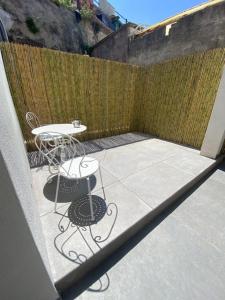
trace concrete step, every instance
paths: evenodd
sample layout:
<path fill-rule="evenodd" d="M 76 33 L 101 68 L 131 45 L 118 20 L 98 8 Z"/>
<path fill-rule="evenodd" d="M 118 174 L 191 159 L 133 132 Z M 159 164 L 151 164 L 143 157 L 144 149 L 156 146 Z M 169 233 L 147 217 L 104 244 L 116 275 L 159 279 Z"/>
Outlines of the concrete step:
<path fill-rule="evenodd" d="M 165 299 L 169 300 L 180 299 L 184 300 L 195 299 L 201 300 L 210 299 L 224 300 L 225 291 L 224 280 L 225 276 L 224 261 L 225 242 L 223 238 L 225 225 L 225 161 L 217 169 L 208 175 L 177 201 L 145 227 L 83 279 L 62 295 L 63 300 L 78 299 L 82 300 L 117 299 L 123 300 L 150 299 L 158 300 Z"/>

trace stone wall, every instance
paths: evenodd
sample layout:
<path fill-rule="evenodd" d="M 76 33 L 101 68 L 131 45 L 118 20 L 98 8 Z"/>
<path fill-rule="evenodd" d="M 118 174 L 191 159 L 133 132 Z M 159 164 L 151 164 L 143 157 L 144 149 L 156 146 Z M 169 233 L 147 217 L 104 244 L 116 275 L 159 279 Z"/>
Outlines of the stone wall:
<path fill-rule="evenodd" d="M 180 56 L 187 55 L 215 48 L 225 47 L 225 2 L 206 8 L 191 15 L 184 17 L 175 23 L 171 28 L 168 36 L 166 36 L 166 26 L 157 29 L 143 36 L 129 37 L 129 29 L 128 28 L 112 35 L 96 45 L 93 52 L 93 56 L 94 56 L 141 65 L 147 65 L 172 59 Z"/>
<path fill-rule="evenodd" d="M 134 31 L 134 29 L 135 25 L 131 23 L 127 23 L 127 24 L 123 26 L 116 32 L 111 33 L 111 34 L 101 41 L 95 46 L 94 47 L 92 54 L 92 56 L 113 60 L 124 62 L 128 61 L 129 36 L 131 36 Z"/>
<path fill-rule="evenodd" d="M 45 47 L 65 51 L 79 53 L 83 53 L 86 48 L 92 46 L 111 33 L 111 30 L 107 28 L 99 21 L 95 18 L 91 21 L 78 21 L 74 12 L 61 6 L 62 7 L 57 6 L 52 0 L 0 0 L 0 17 L 3 21 L 9 37 L 10 41 L 18 43 L 28 44 L 40 47 Z M 28 27 L 26 22 L 29 18 L 35 25 L 37 32 L 33 33 Z"/>

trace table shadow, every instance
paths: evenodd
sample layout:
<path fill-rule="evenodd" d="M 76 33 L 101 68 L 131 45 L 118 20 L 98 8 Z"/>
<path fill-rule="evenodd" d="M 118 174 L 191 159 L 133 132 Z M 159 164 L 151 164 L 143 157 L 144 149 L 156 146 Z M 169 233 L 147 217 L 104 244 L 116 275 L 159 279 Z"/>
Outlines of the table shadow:
<path fill-rule="evenodd" d="M 76 180 L 70 180 L 64 177 L 60 177 L 60 183 L 58 197 L 58 203 L 63 203 L 72 202 L 80 199 L 86 195 L 88 194 L 87 181 L 86 179 Z M 43 193 L 46 198 L 47 199 L 54 202 L 55 198 L 56 189 L 57 181 L 57 176 L 53 176 L 55 177 L 52 177 L 51 181 L 46 183 L 43 189 Z M 91 176 L 90 177 L 90 182 L 91 190 L 93 190 L 96 185 L 97 180 L 95 176 L 93 175 Z"/>

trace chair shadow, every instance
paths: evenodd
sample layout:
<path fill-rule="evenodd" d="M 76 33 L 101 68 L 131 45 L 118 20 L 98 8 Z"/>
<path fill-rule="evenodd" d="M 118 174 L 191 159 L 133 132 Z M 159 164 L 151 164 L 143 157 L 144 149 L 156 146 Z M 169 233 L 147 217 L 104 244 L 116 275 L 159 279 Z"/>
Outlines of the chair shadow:
<path fill-rule="evenodd" d="M 67 210 L 62 214 L 58 224 L 58 232 L 54 239 L 54 246 L 58 253 L 64 257 L 67 260 L 77 265 L 81 265 L 89 260 L 90 256 L 87 254 L 87 250 L 94 256 L 97 249 L 101 250 L 103 245 L 110 237 L 115 226 L 118 215 L 118 206 L 114 203 L 110 203 L 106 204 L 105 200 L 99 196 L 93 195 L 93 204 L 95 221 L 91 221 L 91 215 L 90 210 L 89 199 L 87 196 L 82 199 L 73 202 Z M 97 279 L 97 285 L 88 288 L 88 291 L 100 293 L 106 291 L 110 285 L 110 279 L 106 271 L 101 278 Z M 103 226 L 99 223 L 104 217 L 108 219 L 106 224 L 104 220 L 104 230 L 102 231 Z M 83 241 L 84 248 L 82 252 L 80 246 L 77 241 Z"/>
<path fill-rule="evenodd" d="M 82 227 L 91 225 L 99 222 L 105 215 L 107 211 L 107 206 L 105 201 L 101 197 L 94 195 L 92 195 L 93 210 L 94 216 L 94 221 L 91 220 L 91 217 L 90 204 L 88 196 L 86 196 L 77 201 L 73 201 L 68 210 L 68 217 L 71 222 L 76 225 Z"/>
<path fill-rule="evenodd" d="M 60 183 L 58 197 L 58 203 L 62 203 L 73 202 L 77 200 L 79 200 L 83 197 L 88 194 L 87 180 L 85 178 L 79 181 L 75 180 L 68 179 L 64 177 L 60 177 Z M 54 202 L 55 198 L 56 189 L 57 181 L 57 175 L 53 177 L 52 177 L 51 181 L 46 183 L 43 189 L 43 193 L 46 198 L 47 199 Z M 94 175 L 90 176 L 90 185 L 92 191 L 96 185 L 97 181 L 96 177 Z"/>

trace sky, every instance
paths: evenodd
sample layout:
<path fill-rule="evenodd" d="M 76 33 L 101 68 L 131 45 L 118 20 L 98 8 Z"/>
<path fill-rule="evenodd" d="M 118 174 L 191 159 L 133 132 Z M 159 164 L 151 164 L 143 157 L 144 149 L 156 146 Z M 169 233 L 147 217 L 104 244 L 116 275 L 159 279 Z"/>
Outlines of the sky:
<path fill-rule="evenodd" d="M 205 2 L 207 1 L 202 0 L 137 0 L 139 1 L 131 0 L 108 0 L 118 12 L 130 21 L 142 25 L 151 25 L 163 20 L 187 9 Z"/>

